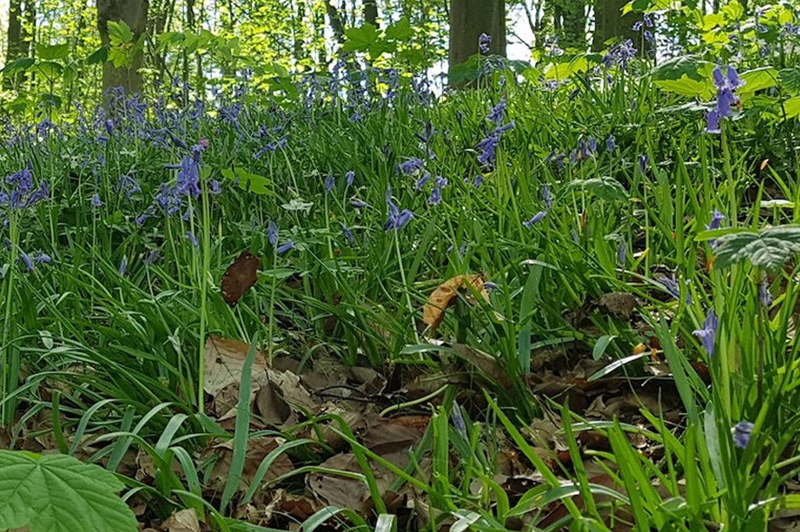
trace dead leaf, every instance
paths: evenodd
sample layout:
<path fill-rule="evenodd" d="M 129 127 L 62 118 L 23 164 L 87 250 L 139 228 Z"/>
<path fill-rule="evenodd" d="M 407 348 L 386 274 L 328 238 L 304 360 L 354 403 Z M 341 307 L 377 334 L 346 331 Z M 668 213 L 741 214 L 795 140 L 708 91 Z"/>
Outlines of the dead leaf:
<path fill-rule="evenodd" d="M 485 287 L 485 278 L 484 274 L 478 274 L 476 275 L 460 275 L 452 278 L 439 285 L 431 294 L 423 308 L 423 320 L 429 327 L 429 333 L 433 334 L 443 320 L 445 310 L 454 303 L 460 289 L 468 289 L 471 298 L 475 292 L 480 295 L 489 304 L 489 298 L 488 293 Z"/>
<path fill-rule="evenodd" d="M 630 319 L 634 314 L 639 305 L 637 298 L 632 293 L 618 292 L 612 292 L 601 296 L 597 301 L 598 306 L 616 318 L 621 319 Z"/>
<path fill-rule="evenodd" d="M 204 390 L 211 395 L 216 395 L 219 391 L 232 384 L 239 384 L 241 380 L 243 367 L 250 345 L 243 342 L 212 336 L 205 343 L 205 367 Z M 256 352 L 253 364 L 252 374 L 254 382 L 265 385 L 267 379 L 265 371 L 267 367 L 267 360 L 264 352 Z"/>
<path fill-rule="evenodd" d="M 209 482 L 203 487 L 211 493 L 216 493 L 223 489 L 228 477 L 233 456 L 233 440 L 228 440 L 222 443 L 217 442 L 205 449 L 201 456 L 202 460 L 216 459 L 209 475 Z M 264 436 L 249 439 L 246 452 L 241 484 L 238 490 L 245 490 L 250 486 L 261 463 L 266 456 L 285 441 L 280 438 Z M 284 454 L 280 454 L 271 465 L 263 479 L 265 483 L 275 479 L 291 471 L 294 467 L 289 458 Z"/>
<path fill-rule="evenodd" d="M 198 518 L 194 509 L 184 509 L 173 514 L 162 526 L 162 530 L 165 532 L 200 532 L 200 524 Z"/>
<path fill-rule="evenodd" d="M 221 288 L 222 295 L 225 302 L 231 306 L 235 306 L 247 290 L 249 290 L 255 283 L 257 279 L 257 270 L 260 265 L 260 259 L 252 255 L 247 251 L 243 251 L 240 255 L 227 269 L 222 279 Z"/>

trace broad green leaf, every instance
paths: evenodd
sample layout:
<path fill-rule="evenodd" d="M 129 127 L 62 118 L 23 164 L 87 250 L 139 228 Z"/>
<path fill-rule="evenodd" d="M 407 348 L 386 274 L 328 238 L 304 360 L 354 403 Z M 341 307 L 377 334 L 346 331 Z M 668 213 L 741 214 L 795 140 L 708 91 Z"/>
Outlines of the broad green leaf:
<path fill-rule="evenodd" d="M 758 91 L 777 86 L 779 74 L 777 70 L 771 67 L 764 67 L 745 72 L 739 77 L 746 84 L 738 90 L 739 94 L 744 95 L 752 94 Z"/>
<path fill-rule="evenodd" d="M 133 41 L 134 35 L 130 27 L 123 21 L 121 20 L 117 22 L 111 21 L 108 22 L 108 32 L 111 43 L 114 46 L 122 45 Z"/>
<path fill-rule="evenodd" d="M 629 196 L 622 184 L 612 177 L 605 176 L 601 177 L 593 178 L 582 180 L 575 180 L 570 183 L 570 187 L 581 188 L 588 192 L 592 193 L 599 198 L 605 200 L 610 201 L 627 200 Z"/>
<path fill-rule="evenodd" d="M 10 62 L 4 66 L 0 73 L 10 73 L 19 70 L 27 70 L 35 64 L 35 60 L 32 58 L 25 57 L 27 58 L 20 58 L 16 60 Z"/>
<path fill-rule="evenodd" d="M 235 170 L 225 169 L 221 173 L 225 178 L 238 183 L 238 186 L 244 190 L 252 192 L 259 195 L 268 194 L 270 191 L 268 187 L 269 179 L 263 176 L 249 173 L 240 168 L 236 168 Z"/>
<path fill-rule="evenodd" d="M 37 64 L 36 67 L 42 74 L 50 80 L 54 80 L 60 76 L 63 72 L 63 66 L 58 63 L 49 61 L 45 61 Z"/>
<path fill-rule="evenodd" d="M 552 63 L 544 69 L 545 79 L 552 81 L 560 81 L 568 79 L 575 75 L 586 72 L 589 68 L 589 62 L 584 54 L 572 58 L 557 62 Z"/>
<path fill-rule="evenodd" d="M 782 69 L 778 75 L 782 89 L 786 92 L 792 95 L 800 95 L 800 68 L 797 67 L 793 68 Z"/>
<path fill-rule="evenodd" d="M 23 452 L 0 451 L 0 530 L 27 527 L 32 532 L 137 532 L 137 524 L 134 515 L 125 503 L 115 495 L 125 486 L 110 472 L 97 466 L 85 464 L 75 458 L 64 455 L 40 455 Z"/>
<path fill-rule="evenodd" d="M 716 252 L 717 256 L 715 265 L 723 269 L 735 263 L 747 261 L 757 268 L 773 271 L 779 269 L 791 258 L 795 255 L 800 254 L 800 226 L 780 226 L 762 230 L 758 232 L 742 232 L 724 236 L 718 240 Z"/>
<path fill-rule="evenodd" d="M 36 49 L 38 58 L 48 61 L 51 61 L 64 58 L 69 55 L 69 44 L 49 45 L 37 44 Z"/>
<path fill-rule="evenodd" d="M 409 39 L 414 36 L 414 31 L 408 18 L 406 17 L 402 17 L 398 21 L 386 28 L 385 33 L 385 39 L 394 40 L 404 41 Z"/>
<path fill-rule="evenodd" d="M 86 58 L 86 63 L 90 65 L 105 62 L 108 58 L 108 47 L 102 46 Z"/>
<path fill-rule="evenodd" d="M 786 118 L 792 118 L 797 117 L 800 113 L 800 96 L 795 96 L 788 99 L 784 102 L 784 109 L 786 114 Z"/>
<path fill-rule="evenodd" d="M 377 28 L 373 24 L 367 23 L 360 27 L 354 28 L 348 28 L 345 32 L 347 40 L 343 46 L 343 50 L 347 52 L 365 52 L 369 50 L 380 41 L 380 34 Z"/>

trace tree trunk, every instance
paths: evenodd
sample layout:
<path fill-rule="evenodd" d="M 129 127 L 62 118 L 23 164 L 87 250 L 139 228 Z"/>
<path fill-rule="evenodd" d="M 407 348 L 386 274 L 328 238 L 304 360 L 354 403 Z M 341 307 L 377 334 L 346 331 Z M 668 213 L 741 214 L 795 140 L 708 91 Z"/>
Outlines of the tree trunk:
<path fill-rule="evenodd" d="M 148 5 L 148 0 L 98 0 L 97 4 L 98 14 L 98 28 L 103 46 L 109 46 L 108 22 L 124 21 L 132 29 L 135 43 L 146 30 Z M 142 77 L 139 71 L 143 58 L 141 52 L 136 54 L 130 66 L 117 68 L 110 62 L 105 62 L 103 70 L 103 88 L 106 92 L 109 88 L 121 87 L 129 94 L 140 92 L 142 87 Z"/>
<path fill-rule="evenodd" d="M 7 64 L 23 56 L 22 24 L 21 17 L 21 0 L 10 0 L 8 12 L 8 25 L 6 49 L 6 55 L 5 60 Z M 14 78 L 11 76 L 4 76 L 3 81 L 4 88 L 11 89 L 14 84 Z"/>
<path fill-rule="evenodd" d="M 595 28 L 592 45 L 593 51 L 600 51 L 606 48 L 606 42 L 615 38 L 619 38 L 624 41 L 629 39 L 637 44 L 642 35 L 633 30 L 633 25 L 642 18 L 640 13 L 631 12 L 622 17 L 621 9 L 627 4 L 629 0 L 595 0 Z"/>
<path fill-rule="evenodd" d="M 332 0 L 325 0 L 324 2 L 329 22 L 335 38 L 340 43 L 344 43 L 344 25 L 340 16 L 338 9 L 333 5 Z"/>
<path fill-rule="evenodd" d="M 377 0 L 363 0 L 363 17 L 365 23 L 369 23 L 377 27 L 378 23 L 379 12 L 378 11 Z"/>
<path fill-rule="evenodd" d="M 555 4 L 554 8 L 555 26 L 557 30 L 557 35 L 559 39 L 559 46 L 564 49 L 570 48 L 584 51 L 587 46 L 586 27 L 587 23 L 586 4 L 586 0 L 558 0 Z"/>
<path fill-rule="evenodd" d="M 484 33 L 492 36 L 492 41 L 489 47 L 491 54 L 505 56 L 506 52 L 505 0 L 452 0 L 450 7 L 450 26 L 449 65 L 451 69 L 455 66 L 465 62 L 472 56 L 479 53 L 479 37 Z"/>

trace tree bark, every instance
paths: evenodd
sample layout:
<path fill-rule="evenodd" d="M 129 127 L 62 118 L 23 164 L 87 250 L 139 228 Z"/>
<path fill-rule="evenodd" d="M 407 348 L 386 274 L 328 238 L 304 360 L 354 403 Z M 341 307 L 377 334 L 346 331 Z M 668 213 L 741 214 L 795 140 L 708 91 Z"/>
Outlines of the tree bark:
<path fill-rule="evenodd" d="M 595 28 L 592 45 L 593 51 L 599 51 L 606 48 L 606 42 L 615 38 L 623 40 L 631 39 L 636 44 L 642 36 L 633 30 L 634 24 L 642 18 L 640 13 L 631 12 L 623 16 L 621 10 L 627 4 L 629 0 L 595 0 Z"/>
<path fill-rule="evenodd" d="M 571 48 L 584 51 L 587 47 L 586 24 L 587 26 L 586 0 L 559 0 L 555 3 L 554 10 L 554 21 L 559 41 L 559 46 L 564 49 Z"/>
<path fill-rule="evenodd" d="M 449 65 L 450 69 L 457 65 L 465 62 L 474 55 L 479 53 L 479 39 L 482 33 L 492 36 L 492 41 L 489 47 L 491 54 L 506 56 L 506 13 L 504 0 L 452 0 L 450 7 L 450 24 Z"/>
<path fill-rule="evenodd" d="M 22 24 L 21 17 L 21 0 L 10 0 L 8 12 L 8 25 L 5 60 L 7 64 L 23 56 Z M 14 84 L 14 78 L 11 76 L 4 76 L 3 81 L 4 88 L 11 89 Z"/>
<path fill-rule="evenodd" d="M 344 25 L 340 16 L 338 9 L 333 5 L 332 0 L 325 0 L 325 6 L 330 25 L 333 32 L 334 36 L 339 43 L 344 43 Z"/>
<path fill-rule="evenodd" d="M 98 18 L 98 28 L 103 46 L 109 46 L 108 23 L 123 21 L 130 27 L 134 35 L 135 43 L 146 30 L 147 22 L 148 0 L 97 0 Z M 130 66 L 117 68 L 110 62 L 104 63 L 103 72 L 103 88 L 106 92 L 109 88 L 121 87 L 129 94 L 140 92 L 142 87 L 142 77 L 139 71 L 142 64 L 143 56 L 141 52 L 136 54 Z"/>
<path fill-rule="evenodd" d="M 379 15 L 377 3 L 377 0 L 363 0 L 363 17 L 365 23 L 369 23 L 377 27 L 378 27 L 378 19 Z"/>

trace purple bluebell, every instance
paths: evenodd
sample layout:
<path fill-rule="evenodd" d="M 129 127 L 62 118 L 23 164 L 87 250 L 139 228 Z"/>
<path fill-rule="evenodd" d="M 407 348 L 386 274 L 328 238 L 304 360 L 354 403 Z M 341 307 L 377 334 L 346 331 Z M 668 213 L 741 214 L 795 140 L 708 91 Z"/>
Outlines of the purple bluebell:
<path fill-rule="evenodd" d="M 391 195 L 391 189 L 388 189 L 386 193 L 386 200 L 388 211 L 388 215 L 387 220 L 384 226 L 384 230 L 391 230 L 389 229 L 400 230 L 414 217 L 413 212 L 407 209 L 401 211 L 397 205 L 393 201 Z"/>
<path fill-rule="evenodd" d="M 680 299 L 680 292 L 681 294 L 680 286 L 675 278 L 670 278 L 664 277 L 659 280 L 660 284 L 676 299 Z M 686 297 L 685 301 L 687 305 L 691 305 L 691 293 L 688 289 L 690 282 L 688 279 L 683 282 L 687 286 Z"/>
<path fill-rule="evenodd" d="M 351 231 L 345 224 L 340 222 L 342 233 L 347 240 L 351 246 L 355 246 L 356 242 L 354 236 Z"/>
<path fill-rule="evenodd" d="M 428 200 L 428 203 L 431 205 L 438 206 L 442 200 L 441 191 L 439 187 L 434 187 Z"/>
<path fill-rule="evenodd" d="M 156 215 L 156 210 L 153 205 L 149 205 L 143 212 L 134 219 L 135 225 L 141 226 L 149 219 Z"/>
<path fill-rule="evenodd" d="M 125 276 L 126 272 L 127 272 L 128 262 L 128 258 L 127 256 L 123 256 L 118 271 L 120 276 Z"/>
<path fill-rule="evenodd" d="M 277 245 L 278 240 L 279 236 L 279 230 L 277 225 L 274 221 L 270 221 L 268 225 L 267 233 L 269 242 L 273 247 Z"/>
<path fill-rule="evenodd" d="M 144 260 L 144 265 L 150 266 L 159 261 L 162 257 L 158 250 L 152 250 Z"/>
<path fill-rule="evenodd" d="M 43 252 L 39 252 L 41 253 L 36 254 L 33 258 L 36 263 L 42 263 L 46 264 L 52 262 L 52 257 L 47 254 Z"/>
<path fill-rule="evenodd" d="M 38 203 L 50 198 L 50 184 L 48 180 L 43 180 L 40 184 L 40 186 L 30 194 L 23 204 L 23 208 L 31 207 Z"/>
<path fill-rule="evenodd" d="M 399 168 L 401 172 L 405 175 L 409 176 L 414 174 L 423 169 L 424 163 L 421 159 L 417 158 L 410 158 L 399 164 Z"/>
<path fill-rule="evenodd" d="M 759 290 L 759 301 L 764 307 L 768 309 L 772 306 L 773 302 L 773 298 L 771 294 L 769 285 L 766 279 L 760 283 Z"/>
<path fill-rule="evenodd" d="M 706 118 L 707 123 L 706 128 L 706 132 L 711 133 L 721 133 L 721 125 L 722 117 L 716 109 L 712 109 L 707 115 Z"/>
<path fill-rule="evenodd" d="M 324 184 L 326 193 L 328 193 L 332 192 L 335 186 L 335 178 L 331 175 L 329 175 L 325 180 Z"/>
<path fill-rule="evenodd" d="M 293 241 L 291 240 L 290 240 L 279 246 L 276 250 L 276 254 L 281 255 L 291 250 L 296 248 L 296 247 Z"/>
<path fill-rule="evenodd" d="M 466 440 L 468 436 L 466 425 L 460 408 L 457 401 L 453 401 L 451 409 L 451 419 L 454 427 L 459 435 Z"/>
<path fill-rule="evenodd" d="M 717 96 L 716 107 L 707 114 L 707 124 L 706 131 L 710 133 L 717 133 L 721 132 L 721 124 L 722 120 L 730 115 L 734 106 L 738 103 L 739 97 L 733 92 L 745 84 L 740 78 L 736 69 L 732 66 L 727 66 L 724 74 L 722 68 L 718 66 L 714 70 L 712 74 L 715 85 L 718 91 Z"/>
<path fill-rule="evenodd" d="M 496 106 L 491 109 L 486 119 L 492 122 L 496 126 L 500 126 L 505 120 L 505 113 L 507 105 L 506 98 L 503 96 Z"/>
<path fill-rule="evenodd" d="M 187 231 L 186 234 L 187 239 L 189 239 L 192 244 L 195 248 L 199 248 L 199 243 L 195 235 L 191 231 Z"/>
<path fill-rule="evenodd" d="M 499 143 L 499 136 L 491 134 L 481 141 L 476 147 L 479 152 L 478 161 L 483 167 L 494 163 L 495 159 L 495 152 L 496 148 Z"/>
<path fill-rule="evenodd" d="M 605 142 L 606 144 L 606 150 L 611 153 L 615 152 L 617 147 L 615 138 L 613 134 L 608 136 Z"/>
<path fill-rule="evenodd" d="M 355 172 L 353 171 L 348 171 L 346 174 L 346 186 L 349 187 L 353 185 L 355 176 Z"/>
<path fill-rule="evenodd" d="M 627 244 L 624 238 L 620 238 L 620 241 L 617 250 L 617 260 L 619 265 L 623 267 L 627 264 L 627 253 L 628 249 Z"/>
<path fill-rule="evenodd" d="M 733 441 L 735 446 L 740 449 L 745 449 L 750 441 L 754 427 L 753 423 L 746 421 L 741 421 L 731 429 Z"/>
<path fill-rule="evenodd" d="M 368 204 L 362 200 L 361 200 L 357 198 L 351 198 L 350 203 L 353 207 L 358 208 L 363 208 L 368 206 Z"/>
<path fill-rule="evenodd" d="M 24 264 L 27 270 L 27 271 L 31 271 L 35 269 L 34 263 L 30 256 L 23 252 L 22 253 L 21 251 L 19 260 Z"/>
<path fill-rule="evenodd" d="M 726 217 L 716 209 L 712 210 L 712 218 L 709 224 L 704 227 L 708 230 L 715 230 L 720 228 L 722 222 Z M 716 248 L 717 242 L 716 240 L 709 240 L 709 245 L 712 249 Z"/>
<path fill-rule="evenodd" d="M 141 191 L 141 188 L 139 184 L 135 179 L 128 175 L 122 174 L 118 179 L 116 187 L 117 192 L 123 192 L 127 198 L 130 198 L 132 195 Z"/>
<path fill-rule="evenodd" d="M 524 222 L 523 223 L 524 226 L 529 229 L 534 225 L 540 223 L 547 215 L 549 211 L 541 211 L 535 214 L 531 219 Z"/>
<path fill-rule="evenodd" d="M 176 185 L 178 193 L 185 196 L 191 196 L 197 198 L 200 194 L 200 175 L 198 163 L 194 157 L 186 156 L 178 166 L 178 173 Z"/>
<path fill-rule="evenodd" d="M 103 204 L 98 193 L 94 193 L 90 201 L 93 208 L 99 208 Z"/>
<path fill-rule="evenodd" d="M 215 179 L 210 179 L 208 182 L 209 189 L 209 193 L 212 195 L 217 195 L 221 193 L 221 185 L 219 181 Z"/>
<path fill-rule="evenodd" d="M 478 41 L 479 47 L 480 52 L 485 55 L 490 53 L 490 45 L 492 41 L 492 37 L 486 33 L 482 33 L 479 37 Z"/>
<path fill-rule="evenodd" d="M 693 331 L 693 335 L 697 336 L 700 339 L 705 351 L 709 357 L 713 357 L 715 351 L 716 335 L 719 324 L 719 320 L 713 309 L 710 309 L 701 329 Z"/>
<path fill-rule="evenodd" d="M 440 176 L 437 176 L 435 183 L 437 188 L 446 188 L 449 184 L 449 180 Z"/>
<path fill-rule="evenodd" d="M 646 172 L 650 164 L 650 159 L 649 154 L 643 154 L 638 157 L 638 166 L 642 173 Z"/>
<path fill-rule="evenodd" d="M 416 181 L 414 187 L 416 191 L 421 191 L 425 185 L 429 182 L 432 177 L 430 173 L 426 172 L 420 177 Z"/>
<path fill-rule="evenodd" d="M 542 187 L 542 197 L 546 207 L 548 211 L 552 208 L 553 204 L 553 199 L 550 192 L 549 186 L 545 183 Z"/>
<path fill-rule="evenodd" d="M 477 188 L 481 187 L 485 181 L 485 177 L 483 175 L 479 174 L 474 177 L 473 184 L 474 187 Z"/>

